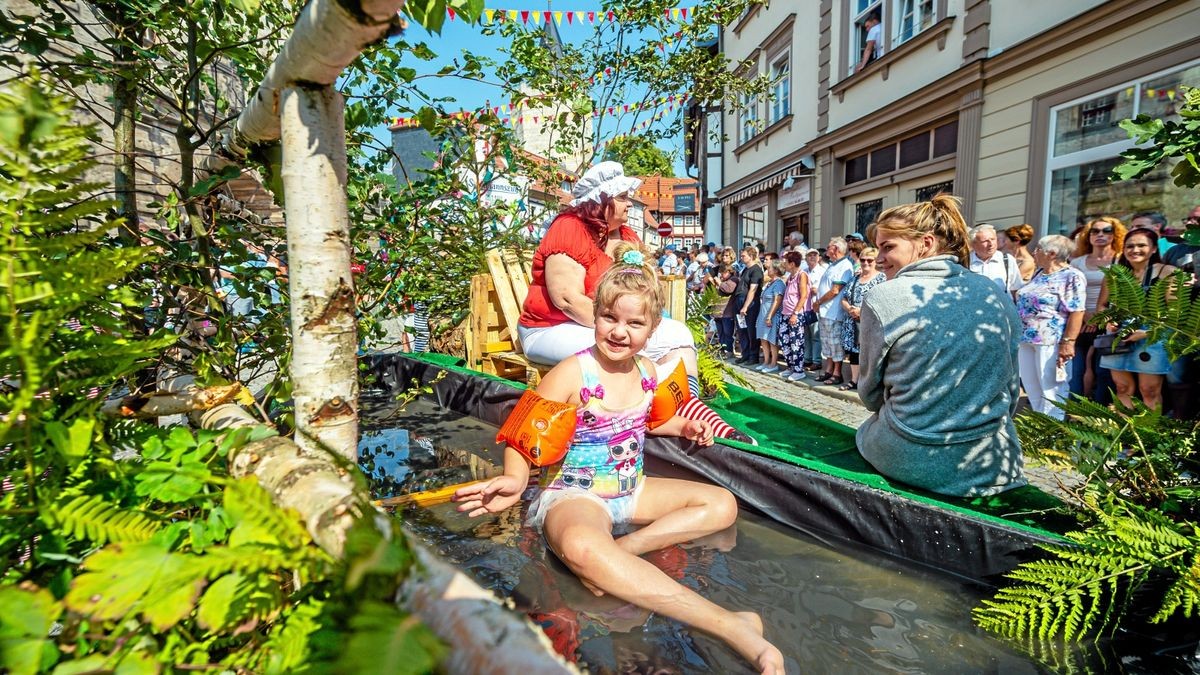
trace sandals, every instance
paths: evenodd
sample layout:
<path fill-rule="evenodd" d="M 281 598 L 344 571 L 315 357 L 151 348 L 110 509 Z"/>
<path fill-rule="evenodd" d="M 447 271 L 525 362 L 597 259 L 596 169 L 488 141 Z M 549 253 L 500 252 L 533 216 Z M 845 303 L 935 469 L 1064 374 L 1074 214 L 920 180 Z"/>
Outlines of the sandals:
<path fill-rule="evenodd" d="M 832 376 L 818 381 L 819 384 L 831 386 L 842 385 L 845 381 L 839 376 Z"/>
<path fill-rule="evenodd" d="M 849 391 L 857 389 L 858 383 L 852 380 L 844 383 L 837 387 L 839 391 Z"/>

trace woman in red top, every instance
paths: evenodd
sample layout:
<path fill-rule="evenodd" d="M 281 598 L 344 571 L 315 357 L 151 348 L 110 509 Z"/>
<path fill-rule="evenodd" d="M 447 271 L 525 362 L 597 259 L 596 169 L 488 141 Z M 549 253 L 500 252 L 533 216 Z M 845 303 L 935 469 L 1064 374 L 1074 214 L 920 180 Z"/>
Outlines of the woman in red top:
<path fill-rule="evenodd" d="M 575 184 L 571 205 L 552 222 L 533 257 L 531 281 L 518 326 L 518 334 L 525 356 L 535 362 L 552 365 L 593 344 L 595 340 L 593 296 L 598 279 L 612 264 L 612 253 L 619 242 L 626 241 L 641 244 L 639 237 L 627 224 L 632 192 L 642 183 L 640 179 L 625 175 L 621 163 L 606 160 L 591 167 Z M 694 395 L 681 414 L 686 417 L 708 421 L 718 436 L 753 444 L 751 438 L 727 425 L 698 398 L 696 347 L 690 331 L 682 321 L 664 318 L 642 353 L 657 364 L 660 377 L 668 376 L 682 360 Z"/>

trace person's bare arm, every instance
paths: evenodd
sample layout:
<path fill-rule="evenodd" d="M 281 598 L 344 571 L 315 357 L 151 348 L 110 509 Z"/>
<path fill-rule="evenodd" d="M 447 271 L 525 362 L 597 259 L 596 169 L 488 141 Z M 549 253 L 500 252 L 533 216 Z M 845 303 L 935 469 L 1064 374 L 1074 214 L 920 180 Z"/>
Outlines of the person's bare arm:
<path fill-rule="evenodd" d="M 875 49 L 875 40 L 866 41 L 859 63 L 855 66 L 855 72 L 861 72 L 868 64 L 870 55 Z"/>
<path fill-rule="evenodd" d="M 592 300 L 584 292 L 584 286 L 586 271 L 582 265 L 565 254 L 554 254 L 545 259 L 545 276 L 548 293 L 553 304 L 575 322 L 587 327 L 594 327 L 594 309 Z"/>

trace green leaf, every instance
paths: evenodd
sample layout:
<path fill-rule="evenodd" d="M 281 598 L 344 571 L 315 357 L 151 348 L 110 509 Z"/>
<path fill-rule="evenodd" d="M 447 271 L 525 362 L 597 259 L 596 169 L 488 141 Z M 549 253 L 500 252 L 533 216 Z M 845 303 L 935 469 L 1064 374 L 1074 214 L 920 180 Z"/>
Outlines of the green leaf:
<path fill-rule="evenodd" d="M 80 418 L 73 421 L 69 427 L 64 423 L 56 421 L 47 423 L 44 428 L 51 441 L 52 445 L 67 462 L 69 467 L 73 470 L 87 458 L 92 442 L 93 434 L 96 424 L 96 420 Z"/>
<path fill-rule="evenodd" d="M 114 620 L 124 618 L 136 609 L 157 630 L 165 630 L 184 618 L 191 612 L 203 583 L 203 567 L 191 564 L 192 558 L 171 552 L 160 542 L 152 540 L 134 544 L 109 546 L 88 558 L 84 564 L 85 573 L 75 579 L 65 601 L 68 607 L 97 620 Z"/>
<path fill-rule="evenodd" d="M 159 528 L 158 524 L 140 512 L 124 509 L 107 502 L 101 497 L 81 494 L 65 504 L 52 504 L 44 510 L 43 517 L 50 526 L 57 526 L 70 536 L 98 545 L 103 545 L 110 542 L 135 542 L 148 540 Z"/>
<path fill-rule="evenodd" d="M 404 614 L 393 605 L 376 602 L 365 602 L 356 611 L 350 622 L 351 633 L 339 665 L 360 673 L 422 674 L 434 671 L 445 652 L 445 648 L 434 634 L 414 616 Z"/>
<path fill-rule="evenodd" d="M 54 665 L 59 652 L 50 638 L 50 630 L 64 609 L 46 589 L 0 587 L 0 657 L 4 667 L 15 675 L 35 674 Z"/>

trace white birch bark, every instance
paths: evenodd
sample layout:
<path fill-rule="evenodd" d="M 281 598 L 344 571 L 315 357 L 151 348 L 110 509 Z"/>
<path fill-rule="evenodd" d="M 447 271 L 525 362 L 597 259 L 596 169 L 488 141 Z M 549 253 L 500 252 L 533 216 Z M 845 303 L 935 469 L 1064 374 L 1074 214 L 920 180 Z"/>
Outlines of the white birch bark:
<path fill-rule="evenodd" d="M 328 87 L 288 87 L 281 95 L 281 176 L 285 194 L 292 343 L 291 377 L 298 445 L 306 451 L 320 452 L 322 447 L 355 461 L 358 427 L 357 341 L 353 282 L 350 269 L 351 247 L 346 200 L 346 153 L 342 95 Z"/>

